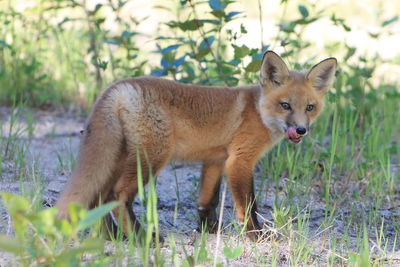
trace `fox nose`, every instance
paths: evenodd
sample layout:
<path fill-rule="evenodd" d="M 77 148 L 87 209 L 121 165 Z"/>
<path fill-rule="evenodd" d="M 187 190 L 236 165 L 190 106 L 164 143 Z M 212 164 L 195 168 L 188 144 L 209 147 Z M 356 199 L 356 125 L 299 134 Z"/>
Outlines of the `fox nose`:
<path fill-rule="evenodd" d="M 303 126 L 297 126 L 296 129 L 296 133 L 300 135 L 305 135 L 307 131 L 307 129 Z"/>

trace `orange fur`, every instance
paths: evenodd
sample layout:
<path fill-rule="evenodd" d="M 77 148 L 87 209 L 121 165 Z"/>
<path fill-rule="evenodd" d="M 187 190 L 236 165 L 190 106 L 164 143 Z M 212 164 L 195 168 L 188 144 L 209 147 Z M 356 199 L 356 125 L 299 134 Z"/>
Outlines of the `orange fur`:
<path fill-rule="evenodd" d="M 267 151 L 280 141 L 290 126 L 302 125 L 308 128 L 322 110 L 324 95 L 330 84 L 336 68 L 336 60 L 331 58 L 323 61 L 306 72 L 289 71 L 278 55 L 270 51 L 265 54 L 262 65 L 259 85 L 232 88 L 189 85 L 152 77 L 142 77 L 122 80 L 111 85 L 98 100 L 89 119 L 82 139 L 76 168 L 66 188 L 57 203 L 61 217 L 66 217 L 69 203 L 78 202 L 89 208 L 100 198 L 105 201 L 115 199 L 122 202 L 123 206 L 113 211 L 117 218 L 122 211 L 123 223 L 123 231 L 127 231 L 131 224 L 137 229 L 139 227 L 131 206 L 138 190 L 136 153 L 140 152 L 141 163 L 144 180 L 148 177 L 150 170 L 156 175 L 171 160 L 202 161 L 203 165 L 198 204 L 201 223 L 207 223 L 209 229 L 213 231 L 216 222 L 215 209 L 218 203 L 218 195 L 221 176 L 225 172 L 233 196 L 239 221 L 244 222 L 248 206 L 250 211 L 247 229 L 252 230 L 260 229 L 255 212 L 256 208 L 254 197 L 252 173 L 259 158 Z M 283 110 L 281 102 L 289 102 L 292 110 Z M 306 107 L 311 104 L 315 106 L 312 111 L 306 111 Z M 253 232 L 249 235 L 255 240 L 258 236 Z"/>

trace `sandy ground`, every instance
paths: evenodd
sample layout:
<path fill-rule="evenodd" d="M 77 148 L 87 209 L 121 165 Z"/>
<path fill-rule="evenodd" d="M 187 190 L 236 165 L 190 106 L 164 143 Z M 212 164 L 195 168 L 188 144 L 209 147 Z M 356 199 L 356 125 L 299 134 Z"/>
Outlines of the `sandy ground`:
<path fill-rule="evenodd" d="M 29 136 L 29 131 L 23 131 L 18 137 L 18 141 L 26 147 L 26 166 L 44 178 L 39 184 L 34 180 L 22 180 L 18 178 L 18 169 L 12 160 L 3 160 L 3 172 L 0 181 L 0 191 L 4 192 L 21 193 L 21 190 L 36 190 L 40 186 L 43 190 L 43 196 L 45 205 L 53 205 L 70 175 L 71 165 L 77 153 L 81 129 L 83 129 L 84 118 L 59 112 L 33 111 L 33 135 Z M 194 231 L 197 227 L 197 221 L 196 198 L 201 166 L 197 164 L 185 164 L 178 162 L 169 164 L 159 175 L 157 185 L 159 215 L 161 235 L 166 237 L 174 233 L 177 246 L 185 247 L 188 251 L 192 251 L 200 235 Z M 320 228 L 324 215 L 324 206 L 317 193 L 315 197 L 311 197 L 307 207 L 311 213 L 308 225 L 311 234 L 310 245 L 314 247 L 313 252 L 316 258 L 320 257 L 321 264 L 325 263 L 329 251 L 325 249 L 327 234 L 334 234 L 340 239 L 344 231 L 344 218 L 349 211 L 344 209 L 335 219 L 333 227 L 326 229 Z M 276 192 L 271 188 L 257 187 L 260 193 L 259 206 L 259 212 L 267 221 L 272 221 L 271 212 Z M 245 250 L 243 256 L 228 265 L 243 266 L 255 261 L 254 244 L 246 240 L 225 237 L 224 241 L 244 245 Z M 10 125 L 10 108 L 0 108 L 0 118 L 3 140 L 8 136 Z M 224 223 L 230 225 L 234 220 L 234 210 L 230 195 L 228 191 L 226 195 L 224 214 Z M 5 209 L 0 205 L 0 232 L 12 233 L 10 219 Z M 392 220 L 394 222 L 400 218 L 400 211 L 398 207 L 388 207 L 388 209 L 380 211 L 386 222 Z M 287 265 L 287 254 L 291 244 L 282 243 L 277 261 L 282 265 Z M 27 127 L 27 113 L 22 111 L 15 127 L 23 129 Z M 6 266 L 11 259 L 10 255 L 0 252 L 0 266 Z M 257 244 L 257 251 L 264 251 L 267 255 L 271 248 L 272 243 Z M 395 230 L 389 227 L 384 234 L 389 238 L 389 248 L 395 237 Z M 207 245 L 210 249 L 213 253 L 217 235 L 209 235 Z M 143 213 L 143 209 L 136 200 L 134 210 L 139 214 Z M 260 183 L 260 172 L 258 169 L 255 176 L 256 184 Z M 352 235 L 352 231 L 350 226 L 350 238 L 356 243 L 356 234 Z M 229 235 L 237 236 L 236 232 L 230 226 Z M 168 244 L 162 249 L 168 252 Z M 364 206 L 360 206 L 360 209 L 369 209 Z M 394 250 L 399 250 L 399 244 Z"/>

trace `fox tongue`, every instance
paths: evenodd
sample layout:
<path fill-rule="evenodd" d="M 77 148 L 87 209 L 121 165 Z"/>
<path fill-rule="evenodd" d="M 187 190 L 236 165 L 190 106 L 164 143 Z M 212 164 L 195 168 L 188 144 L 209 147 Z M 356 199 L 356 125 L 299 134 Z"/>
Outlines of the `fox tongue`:
<path fill-rule="evenodd" d="M 296 139 L 300 138 L 300 135 L 298 135 L 295 128 L 293 127 L 289 127 L 285 133 L 285 137 L 289 139 Z"/>

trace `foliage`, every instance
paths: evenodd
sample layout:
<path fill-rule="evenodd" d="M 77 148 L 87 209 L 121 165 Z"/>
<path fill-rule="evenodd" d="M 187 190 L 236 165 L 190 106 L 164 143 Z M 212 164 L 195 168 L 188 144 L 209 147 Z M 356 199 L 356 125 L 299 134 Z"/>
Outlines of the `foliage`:
<path fill-rule="evenodd" d="M 335 13 L 327 12 L 325 6 L 302 4 L 297 5 L 297 14 L 288 15 L 287 10 L 292 1 L 282 1 L 282 17 L 278 24 L 279 33 L 265 45 L 263 39 L 258 47 L 249 47 L 242 42 L 249 30 L 241 23 L 238 29 L 231 27 L 233 21 L 247 17 L 244 12 L 235 8 L 236 1 L 215 0 L 205 1 L 188 0 L 171 2 L 155 7 L 168 14 L 172 19 L 160 25 L 158 35 L 152 39 L 157 48 L 151 57 L 160 58 L 159 65 L 154 65 L 154 61 L 148 61 L 150 51 L 143 51 L 138 45 L 136 39 L 145 37 L 145 33 L 135 30 L 148 19 L 122 15 L 131 0 L 106 1 L 90 6 L 86 1 L 70 0 L 51 1 L 47 0 L 37 0 L 34 6 L 21 12 L 16 6 L 16 1 L 10 0 L 0 11 L 0 23 L 3 27 L 0 32 L 0 85 L 3 89 L 0 93 L 0 103 L 6 104 L 19 103 L 42 107 L 64 105 L 78 102 L 78 107 L 90 106 L 106 84 L 121 78 L 150 74 L 156 76 L 167 76 L 182 82 L 215 85 L 234 86 L 240 83 L 252 83 L 256 82 L 263 53 L 268 49 L 285 48 L 282 56 L 290 62 L 301 62 L 307 49 L 313 49 L 315 45 L 312 40 L 305 39 L 304 33 L 314 24 L 327 19 L 339 29 L 349 32 L 353 29 Z M 392 94 L 396 92 L 392 87 L 384 92 L 378 92 L 370 80 L 378 66 L 385 62 L 376 55 L 364 55 L 359 53 L 356 48 L 344 42 L 326 44 L 326 53 L 339 57 L 340 68 L 335 94 L 340 98 L 347 99 L 353 105 L 361 101 L 366 104 L 373 103 L 383 94 Z M 386 29 L 392 24 L 398 22 L 398 15 L 390 18 L 381 18 L 381 29 L 371 34 L 371 39 L 390 34 Z M 298 68 L 308 67 L 315 62 L 311 56 L 302 64 L 296 63 L 291 67 Z M 110 30 L 110 23 L 115 26 Z"/>
<path fill-rule="evenodd" d="M 88 212 L 81 207 L 73 204 L 70 207 L 70 221 L 62 220 L 56 218 L 57 208 L 50 208 L 39 211 L 34 210 L 28 200 L 21 196 L 5 193 L 1 193 L 2 199 L 10 215 L 13 219 L 13 228 L 15 232 L 15 237 L 0 235 L 0 249 L 10 252 L 17 256 L 20 262 L 24 266 L 31 266 L 31 264 L 36 264 L 46 266 L 78 266 L 82 256 L 86 253 L 101 254 L 104 248 L 104 241 L 97 236 L 96 231 L 91 231 L 88 235 L 81 231 L 89 228 L 93 228 L 103 216 L 119 204 L 113 202 L 99 207 Z M 98 263 L 106 264 L 105 260 L 99 260 Z"/>
<path fill-rule="evenodd" d="M 213 84 L 218 85 L 233 86 L 237 85 L 240 80 L 252 83 L 255 77 L 255 73 L 259 70 L 263 53 L 269 46 L 265 46 L 261 49 L 255 48 L 251 49 L 245 45 L 237 45 L 236 40 L 247 31 L 243 25 L 240 27 L 240 33 L 234 32 L 230 29 L 226 28 L 227 24 L 236 19 L 243 16 L 241 11 L 233 11 L 227 12 L 235 1 L 209 1 L 208 7 L 204 7 L 207 3 L 194 1 L 182 1 L 179 9 L 187 11 L 177 18 L 179 19 L 167 22 L 168 32 L 172 32 L 174 36 L 159 36 L 158 52 L 161 56 L 161 66 L 151 75 L 162 76 L 172 75 L 176 80 L 183 82 L 195 82 L 209 85 Z M 211 17 L 200 18 L 198 14 L 198 9 L 206 9 L 205 13 L 211 14 Z M 170 44 L 161 49 L 161 47 L 164 42 Z"/>
<path fill-rule="evenodd" d="M 63 104 L 69 100 L 84 106 L 92 103 L 97 95 L 107 83 L 104 71 L 108 68 L 112 80 L 125 76 L 139 75 L 143 74 L 143 66 L 146 61 L 135 61 L 139 50 L 135 44 L 134 39 L 138 33 L 133 28 L 140 23 L 137 19 L 130 17 L 126 18 L 119 15 L 120 11 L 128 1 L 119 1 L 115 5 L 112 0 L 107 4 L 99 4 L 90 10 L 86 5 L 86 1 L 64 0 L 56 1 L 38 0 L 34 7 L 25 9 L 25 12 L 18 12 L 15 6 L 18 1 L 8 1 L 8 5 L 0 10 L 0 24 L 4 26 L 0 31 L 0 85 L 3 89 L 0 93 L 0 103 L 9 104 L 14 101 L 40 107 L 57 106 Z M 118 27 L 117 33 L 104 29 L 105 16 L 101 12 L 106 9 L 115 14 L 115 20 Z M 53 21 L 52 17 L 58 17 Z"/>

